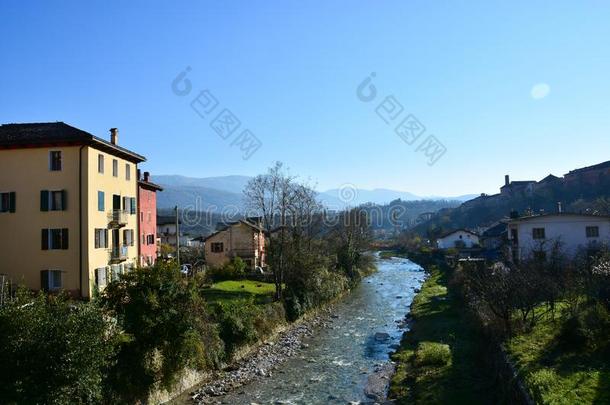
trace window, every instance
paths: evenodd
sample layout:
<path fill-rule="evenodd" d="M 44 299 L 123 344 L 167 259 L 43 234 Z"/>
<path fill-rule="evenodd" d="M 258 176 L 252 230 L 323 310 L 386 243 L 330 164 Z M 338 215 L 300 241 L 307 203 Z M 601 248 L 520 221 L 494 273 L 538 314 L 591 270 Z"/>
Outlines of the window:
<path fill-rule="evenodd" d="M 589 238 L 598 238 L 599 236 L 599 227 L 597 226 L 587 226 L 586 229 L 586 237 Z"/>
<path fill-rule="evenodd" d="M 62 156 L 61 151 L 51 151 L 49 154 L 49 167 L 50 171 L 61 171 L 62 169 Z"/>
<path fill-rule="evenodd" d="M 135 215 L 137 210 L 137 206 L 136 199 L 137 198 L 134 197 L 130 198 L 130 214 Z"/>
<path fill-rule="evenodd" d="M 150 234 L 148 235 L 147 236 L 147 245 L 151 245 L 155 244 L 155 236 L 154 234 Z"/>
<path fill-rule="evenodd" d="M 0 193 L 0 212 L 7 212 L 14 213 L 15 211 L 15 205 L 16 193 L 14 192 L 2 192 L 4 193 Z"/>
<path fill-rule="evenodd" d="M 143 222 L 144 220 L 144 214 L 142 211 L 140 214 L 140 221 Z"/>
<path fill-rule="evenodd" d="M 48 191 L 50 190 L 41 190 L 40 199 L 41 197 L 41 211 L 63 211 L 67 209 L 67 194 L 66 190 Z"/>
<path fill-rule="evenodd" d="M 103 174 L 104 172 L 104 155 L 100 154 L 98 154 L 98 173 Z"/>
<path fill-rule="evenodd" d="M 126 164 L 125 167 L 125 172 L 126 180 L 129 181 L 131 180 L 131 168 L 129 164 Z"/>
<path fill-rule="evenodd" d="M 68 249 L 69 233 L 67 227 L 62 229 L 42 229 L 41 236 L 42 241 L 41 244 L 42 250 L 57 250 L 61 249 L 64 250 Z"/>
<path fill-rule="evenodd" d="M 143 232 L 141 239 L 141 244 L 144 245 L 146 244 L 146 236 Z"/>
<path fill-rule="evenodd" d="M 544 239 L 546 238 L 545 233 L 545 228 L 533 228 L 533 239 Z"/>
<path fill-rule="evenodd" d="M 123 233 L 123 242 L 124 246 L 134 246 L 134 231 L 132 230 L 124 230 Z"/>
<path fill-rule="evenodd" d="M 113 177 L 118 177 L 118 161 L 115 159 L 113 159 L 112 164 L 112 173 Z"/>
<path fill-rule="evenodd" d="M 102 211 L 102 213 L 105 209 L 105 193 L 102 191 L 98 191 L 98 211 Z"/>
<path fill-rule="evenodd" d="M 215 242 L 211 244 L 211 252 L 216 253 L 218 253 L 223 252 L 224 248 L 223 246 L 223 242 Z"/>
<path fill-rule="evenodd" d="M 41 272 L 41 289 L 45 291 L 56 291 L 62 288 L 63 283 L 62 282 L 62 272 L 59 270 L 45 270 Z"/>
<path fill-rule="evenodd" d="M 108 231 L 107 229 L 103 229 L 97 228 L 95 231 L 94 240 L 95 238 L 95 248 L 108 248 Z"/>
<path fill-rule="evenodd" d="M 95 269 L 95 283 L 98 288 L 102 288 L 106 286 L 107 284 L 107 269 L 106 267 L 103 267 Z"/>

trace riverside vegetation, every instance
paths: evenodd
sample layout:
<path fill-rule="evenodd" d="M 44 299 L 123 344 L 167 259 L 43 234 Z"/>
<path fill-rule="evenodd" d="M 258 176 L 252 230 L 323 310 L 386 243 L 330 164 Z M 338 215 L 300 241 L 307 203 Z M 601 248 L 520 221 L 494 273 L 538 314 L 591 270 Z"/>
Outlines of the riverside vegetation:
<path fill-rule="evenodd" d="M 419 260 L 426 256 L 437 259 L 428 261 L 430 275 L 413 304 L 413 330 L 407 334 L 395 358 L 399 364 L 391 386 L 391 394 L 400 403 L 446 403 L 450 397 L 452 403 L 509 403 L 530 401 L 543 404 L 610 403 L 610 274 L 609 255 L 606 250 L 584 251 L 574 259 L 568 259 L 561 252 L 560 246 L 556 246 L 546 261 L 533 258 L 510 268 L 500 264 L 490 266 L 473 263 L 465 263 L 452 268 L 445 264 L 441 254 L 424 248 L 415 253 Z M 484 377 L 496 375 L 495 381 Z"/>
<path fill-rule="evenodd" d="M 272 284 L 248 280 L 241 262 L 237 260 L 208 274 L 185 277 L 174 262 L 160 263 L 148 268 L 136 269 L 114 280 L 90 302 L 76 302 L 64 294 L 49 295 L 21 290 L 0 307 L 0 396 L 5 403 L 47 403 L 51 404 L 132 403 L 146 401 L 151 392 L 158 389 L 171 389 L 187 369 L 215 370 L 230 362 L 234 353 L 240 348 L 262 340 L 278 325 L 289 322 L 335 298 L 358 283 L 362 276 L 373 269 L 372 259 L 364 253 L 369 243 L 369 226 L 366 215 L 357 209 L 338 213 L 332 223 L 325 222 L 313 190 L 285 174 L 280 163 L 268 172 L 254 179 L 248 189 L 252 203 L 265 218 L 267 229 L 279 229 L 270 236 L 268 260 L 273 280 Z"/>

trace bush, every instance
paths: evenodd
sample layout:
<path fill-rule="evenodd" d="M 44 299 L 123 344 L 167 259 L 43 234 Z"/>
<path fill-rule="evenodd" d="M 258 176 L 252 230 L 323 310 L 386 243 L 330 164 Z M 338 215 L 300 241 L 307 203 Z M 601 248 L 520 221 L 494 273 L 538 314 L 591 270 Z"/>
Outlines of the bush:
<path fill-rule="evenodd" d="M 551 369 L 540 369 L 526 376 L 526 382 L 532 394 L 533 399 L 537 403 L 549 403 L 548 399 L 553 396 L 554 392 L 560 391 L 557 386 L 560 379 L 558 375 Z M 559 401 L 566 398 L 555 398 Z"/>
<path fill-rule="evenodd" d="M 73 303 L 64 295 L 57 296 L 33 295 L 25 290 L 20 290 L 15 301 L 10 301 L 0 309 L 0 393 L 1 403 L 45 403 L 49 404 L 88 403 L 101 402 L 103 390 L 102 383 L 110 366 L 117 347 L 116 332 L 110 321 L 94 303 Z"/>
<path fill-rule="evenodd" d="M 418 366 L 445 366 L 451 362 L 451 351 L 449 345 L 435 342 L 420 342 L 415 353 L 415 361 Z"/>
<path fill-rule="evenodd" d="M 566 320 L 563 324 L 559 338 L 561 343 L 568 346 L 576 348 L 585 348 L 596 349 L 609 343 L 607 337 L 610 333 L 610 314 L 604 305 L 598 303 L 594 303 L 580 312 Z"/>
<path fill-rule="evenodd" d="M 178 379 L 185 368 L 201 369 L 218 365 L 223 355 L 223 348 L 216 329 L 213 324 L 209 321 L 196 279 L 183 277 L 175 264 L 158 263 L 154 266 L 146 269 L 138 269 L 124 275 L 121 279 L 110 284 L 104 291 L 100 298 L 103 305 L 116 317 L 123 332 L 116 365 L 112 368 L 107 388 L 109 402 L 135 402 L 145 399 L 153 387 L 171 388 Z"/>
<path fill-rule="evenodd" d="M 219 302 L 216 311 L 216 319 L 219 325 L 220 337 L 224 342 L 227 354 L 232 355 L 235 353 L 236 349 L 243 345 L 252 343 L 258 340 L 259 334 L 256 327 L 257 318 L 259 317 L 259 308 L 254 304 L 253 300 L 244 300 L 224 302 Z"/>
<path fill-rule="evenodd" d="M 290 279 L 285 292 L 285 305 L 287 318 L 292 321 L 300 317 L 307 311 L 330 301 L 349 288 L 350 284 L 348 278 L 340 274 L 327 270 L 324 268 L 309 270 L 303 269 L 300 277 L 294 277 Z"/>
<path fill-rule="evenodd" d="M 246 274 L 246 264 L 241 258 L 237 257 L 230 262 L 220 267 L 213 267 L 207 270 L 207 276 L 210 281 L 215 282 L 227 280 L 234 280 L 243 278 Z"/>

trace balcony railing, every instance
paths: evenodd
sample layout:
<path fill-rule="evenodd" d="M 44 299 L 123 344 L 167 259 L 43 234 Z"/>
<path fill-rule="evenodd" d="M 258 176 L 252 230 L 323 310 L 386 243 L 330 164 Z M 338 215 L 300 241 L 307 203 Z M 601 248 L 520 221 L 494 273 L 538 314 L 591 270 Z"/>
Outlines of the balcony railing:
<path fill-rule="evenodd" d="M 128 256 L 128 251 L 127 246 L 121 246 L 117 247 L 114 247 L 109 250 L 109 261 L 112 263 L 119 263 L 127 260 Z"/>
<path fill-rule="evenodd" d="M 113 210 L 108 213 L 108 220 L 109 224 L 113 227 L 122 227 L 126 225 L 128 221 L 129 215 L 127 211 L 123 210 Z"/>

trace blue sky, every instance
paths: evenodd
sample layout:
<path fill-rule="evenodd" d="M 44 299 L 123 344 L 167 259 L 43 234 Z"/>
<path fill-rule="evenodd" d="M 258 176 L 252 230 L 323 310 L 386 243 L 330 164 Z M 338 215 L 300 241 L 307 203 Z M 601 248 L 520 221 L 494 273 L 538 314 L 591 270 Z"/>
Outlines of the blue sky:
<path fill-rule="evenodd" d="M 539 179 L 550 173 L 561 175 L 571 169 L 608 160 L 610 147 L 610 2 L 434 2 L 420 1 L 194 2 L 44 2 L 4 1 L 0 6 L 3 23 L 0 27 L 0 122 L 63 121 L 106 138 L 110 127 L 119 127 L 121 144 L 148 157 L 144 167 L 156 174 L 179 174 L 204 177 L 233 174 L 255 175 L 277 160 L 285 161 L 293 173 L 309 179 L 322 190 L 350 183 L 362 188 L 392 188 L 424 195 L 453 195 L 496 191 L 507 172 L 514 179 Z M 405 107 L 401 118 L 412 113 L 427 129 L 414 145 L 407 145 L 375 112 L 377 105 L 390 94 Z M 235 134 L 224 140 L 210 128 L 210 121 L 226 107 L 242 122 Z M 263 145 L 246 161 L 237 145 L 231 145 L 242 129 L 249 129 Z M 201 118 L 189 104 L 205 88 L 220 102 L 211 115 Z M 432 167 L 417 145 L 433 134 L 447 151 Z M 355 89 L 373 71 L 378 97 L 368 104 L 358 100 Z M 188 65 L 192 91 L 184 97 L 172 93 L 172 82 Z M 532 87 L 542 88 L 534 99 Z"/>

